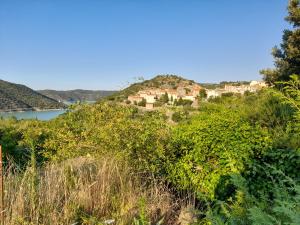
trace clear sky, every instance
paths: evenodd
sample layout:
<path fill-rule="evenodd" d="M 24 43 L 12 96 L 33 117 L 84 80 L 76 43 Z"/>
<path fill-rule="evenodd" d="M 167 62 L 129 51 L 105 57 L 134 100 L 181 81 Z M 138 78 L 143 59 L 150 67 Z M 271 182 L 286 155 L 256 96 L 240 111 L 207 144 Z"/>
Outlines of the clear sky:
<path fill-rule="evenodd" d="M 134 77 L 144 76 L 147 80 L 158 74 L 176 74 L 200 82 L 217 82 L 225 80 L 247 80 L 260 79 L 259 70 L 273 65 L 270 53 L 273 46 L 281 42 L 282 31 L 290 26 L 283 20 L 286 15 L 287 0 L 0 0 L 0 79 L 25 84 L 35 89 L 73 89 L 77 88 L 88 89 L 118 89 L 130 82 L 134 81 Z"/>

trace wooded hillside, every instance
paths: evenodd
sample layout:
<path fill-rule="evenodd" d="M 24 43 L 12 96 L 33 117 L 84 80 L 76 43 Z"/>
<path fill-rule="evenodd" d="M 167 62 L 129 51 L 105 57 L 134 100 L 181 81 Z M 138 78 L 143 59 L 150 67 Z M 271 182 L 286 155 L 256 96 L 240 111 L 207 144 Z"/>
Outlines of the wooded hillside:
<path fill-rule="evenodd" d="M 52 109 L 63 108 L 65 105 L 53 99 L 43 95 L 23 85 L 11 83 L 6 81 L 0 80 L 0 111 L 15 111 L 22 110 L 45 109 Z"/>
<path fill-rule="evenodd" d="M 58 101 L 96 101 L 102 98 L 113 94 L 116 91 L 108 91 L 98 90 L 100 91 L 86 90 L 77 89 L 75 90 L 62 91 L 52 90 L 39 90 L 38 92 L 44 95 L 54 99 Z"/>

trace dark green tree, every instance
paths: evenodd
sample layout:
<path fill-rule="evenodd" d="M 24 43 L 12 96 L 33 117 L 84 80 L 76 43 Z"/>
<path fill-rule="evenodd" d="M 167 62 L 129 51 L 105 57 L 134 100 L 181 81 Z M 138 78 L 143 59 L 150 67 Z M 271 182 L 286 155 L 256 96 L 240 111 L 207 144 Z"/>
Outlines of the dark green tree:
<path fill-rule="evenodd" d="M 285 30 L 283 34 L 282 41 L 280 47 L 275 46 L 272 50 L 272 54 L 274 58 L 274 62 L 275 68 L 273 69 L 265 69 L 260 71 L 261 74 L 264 75 L 264 80 L 270 84 L 274 84 L 278 81 L 286 81 L 290 80 L 290 75 L 295 74 L 300 75 L 300 0 L 290 0 L 288 6 L 288 15 L 285 19 L 293 26 L 294 30 Z"/>
<path fill-rule="evenodd" d="M 205 89 L 201 89 L 199 92 L 199 95 L 200 99 L 204 99 L 207 98 L 207 93 Z"/>
<path fill-rule="evenodd" d="M 160 101 L 164 103 L 168 103 L 169 101 L 168 93 L 166 92 L 165 94 L 161 96 Z"/>
<path fill-rule="evenodd" d="M 139 106 L 145 107 L 146 105 L 146 101 L 143 97 L 142 101 L 139 102 L 138 105 Z"/>

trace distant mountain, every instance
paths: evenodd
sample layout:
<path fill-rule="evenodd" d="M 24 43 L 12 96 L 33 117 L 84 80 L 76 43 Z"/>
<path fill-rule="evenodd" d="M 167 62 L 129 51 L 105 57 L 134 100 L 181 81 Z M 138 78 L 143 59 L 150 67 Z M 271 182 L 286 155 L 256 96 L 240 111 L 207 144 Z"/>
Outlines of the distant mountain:
<path fill-rule="evenodd" d="M 186 79 L 182 77 L 175 75 L 158 75 L 152 79 L 143 81 L 138 83 L 135 83 L 124 89 L 120 91 L 119 91 L 112 95 L 107 98 L 110 100 L 114 100 L 121 101 L 127 99 L 128 96 L 136 94 L 139 91 L 151 88 L 156 89 L 154 88 L 165 89 L 177 89 L 178 86 L 184 86 L 182 87 L 189 86 L 195 84 L 199 84 L 195 82 L 196 81 Z"/>
<path fill-rule="evenodd" d="M 51 90 L 39 90 L 38 92 L 49 97 L 57 100 L 58 101 L 64 102 L 67 101 L 96 101 L 104 97 L 111 95 L 115 93 L 115 91 L 108 91 L 98 90 L 100 91 L 84 90 L 78 89 L 76 90 L 61 91 Z"/>
<path fill-rule="evenodd" d="M 62 108 L 66 106 L 53 99 L 43 95 L 23 85 L 12 83 L 2 80 L 0 80 L 0 111 L 11 111 L 32 110 L 55 109 Z"/>

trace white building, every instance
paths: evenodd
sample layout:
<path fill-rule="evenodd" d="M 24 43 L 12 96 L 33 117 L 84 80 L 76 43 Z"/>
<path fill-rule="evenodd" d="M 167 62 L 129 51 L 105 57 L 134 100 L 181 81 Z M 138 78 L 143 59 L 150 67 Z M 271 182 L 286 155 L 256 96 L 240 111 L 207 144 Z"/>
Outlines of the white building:
<path fill-rule="evenodd" d="M 195 101 L 196 97 L 193 95 L 186 95 L 181 98 L 184 100 L 186 100 Z"/>
<path fill-rule="evenodd" d="M 221 89 L 206 89 L 207 98 L 213 98 L 221 96 L 223 92 Z"/>
<path fill-rule="evenodd" d="M 265 87 L 268 85 L 263 81 L 251 81 L 250 84 L 250 86 L 253 86 L 251 87 L 256 86 L 261 87 Z"/>
<path fill-rule="evenodd" d="M 147 103 L 155 103 L 157 99 L 157 95 L 149 94 L 151 95 L 148 95 L 144 96 L 144 100 L 145 99 Z"/>

